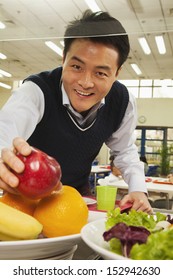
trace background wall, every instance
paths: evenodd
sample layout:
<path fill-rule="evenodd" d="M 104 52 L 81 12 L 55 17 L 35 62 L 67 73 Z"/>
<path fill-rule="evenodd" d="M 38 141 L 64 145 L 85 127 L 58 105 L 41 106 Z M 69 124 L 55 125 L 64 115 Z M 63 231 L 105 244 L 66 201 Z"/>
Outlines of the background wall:
<path fill-rule="evenodd" d="M 138 116 L 138 126 L 156 126 L 173 127 L 173 98 L 148 98 L 144 99 L 140 98 L 141 99 L 137 99 Z"/>
<path fill-rule="evenodd" d="M 3 106 L 10 96 L 12 94 L 9 93 L 9 89 L 6 93 L 5 90 L 2 92 L 0 92 L 0 108 Z"/>
<path fill-rule="evenodd" d="M 154 126 L 161 127 L 159 126 L 166 127 L 173 127 L 173 98 L 141 98 L 137 100 L 138 117 L 138 121 L 137 125 L 140 126 L 147 126 L 151 127 Z M 109 154 L 108 149 L 105 144 L 103 146 L 97 158 L 98 158 L 100 164 L 108 164 L 109 162 Z"/>

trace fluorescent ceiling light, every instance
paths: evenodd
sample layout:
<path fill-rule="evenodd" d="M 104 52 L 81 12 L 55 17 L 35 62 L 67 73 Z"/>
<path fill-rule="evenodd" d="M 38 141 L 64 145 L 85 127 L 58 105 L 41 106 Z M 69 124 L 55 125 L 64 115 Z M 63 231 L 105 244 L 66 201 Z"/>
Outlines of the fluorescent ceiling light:
<path fill-rule="evenodd" d="M 0 82 L 0 87 L 6 88 L 7 89 L 11 89 L 11 86 L 7 85 L 7 84 Z"/>
<path fill-rule="evenodd" d="M 0 74 L 4 75 L 3 76 L 9 77 L 13 76 L 11 74 L 1 69 L 0 70 Z"/>
<path fill-rule="evenodd" d="M 6 27 L 4 23 L 0 21 L 0 29 L 5 29 Z"/>
<path fill-rule="evenodd" d="M 45 44 L 51 49 L 55 52 L 62 57 L 63 55 L 63 50 L 54 43 L 51 41 L 46 41 Z"/>
<path fill-rule="evenodd" d="M 90 9 L 94 12 L 96 12 L 101 11 L 101 10 L 96 3 L 95 0 L 85 0 L 86 3 Z"/>
<path fill-rule="evenodd" d="M 6 59 L 7 58 L 6 55 L 5 55 L 1 53 L 0 54 L 0 59 Z"/>
<path fill-rule="evenodd" d="M 138 40 L 145 54 L 149 55 L 151 52 L 151 50 L 146 39 L 143 37 L 139 38 L 138 39 Z"/>
<path fill-rule="evenodd" d="M 166 49 L 164 41 L 163 36 L 159 35 L 161 36 L 155 36 L 155 39 L 159 53 L 161 54 L 165 54 L 166 53 Z"/>
<path fill-rule="evenodd" d="M 60 40 L 60 44 L 64 47 L 64 40 Z"/>
<path fill-rule="evenodd" d="M 136 73 L 137 75 L 141 75 L 142 73 L 137 64 L 131 63 L 133 64 L 130 64 L 132 68 Z"/>

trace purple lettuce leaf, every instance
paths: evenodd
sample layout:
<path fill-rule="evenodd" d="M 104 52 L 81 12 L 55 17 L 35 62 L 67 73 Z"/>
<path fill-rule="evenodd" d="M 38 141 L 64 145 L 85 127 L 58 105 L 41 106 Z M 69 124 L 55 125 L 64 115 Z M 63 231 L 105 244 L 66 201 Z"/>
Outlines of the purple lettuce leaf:
<path fill-rule="evenodd" d="M 137 243 L 139 244 L 146 243 L 147 239 L 150 234 L 150 230 L 149 232 L 145 227 L 139 226 L 129 226 L 124 223 L 120 222 L 107 231 L 103 233 L 103 237 L 105 241 L 109 241 L 113 238 L 116 238 L 120 240 L 122 248 L 122 253 L 125 257 L 129 257 L 130 251 L 133 245 Z"/>

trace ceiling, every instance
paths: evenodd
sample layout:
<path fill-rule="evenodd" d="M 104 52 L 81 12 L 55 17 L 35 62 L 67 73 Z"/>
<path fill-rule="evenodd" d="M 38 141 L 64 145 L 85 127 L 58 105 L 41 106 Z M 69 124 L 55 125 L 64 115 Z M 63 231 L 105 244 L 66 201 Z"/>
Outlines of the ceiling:
<path fill-rule="evenodd" d="M 51 50 L 44 44 L 45 40 L 51 40 L 60 46 L 60 39 L 62 39 L 65 28 L 68 22 L 81 15 L 82 12 L 88 8 L 84 0 L 65 0 L 61 1 L 57 0 L 0 0 L 0 21 L 4 22 L 7 28 L 0 30 L 0 51 L 7 56 L 6 60 L 0 60 L 0 68 L 12 74 L 12 78 L 0 78 L 0 82 L 4 82 L 10 84 L 16 80 L 21 80 L 30 74 L 54 68 L 61 64 L 61 57 Z M 120 75 L 120 79 L 173 79 L 173 0 L 95 0 L 102 10 L 108 12 L 113 16 L 120 20 L 129 35 L 131 47 L 131 50 L 127 62 L 125 63 Z M 155 44 L 154 36 L 163 34 L 166 44 L 167 53 L 163 55 L 160 55 Z M 151 55 L 145 55 L 142 50 L 138 42 L 138 37 L 145 36 L 152 51 Z M 142 76 L 137 76 L 130 66 L 132 62 L 137 63 L 142 71 Z"/>

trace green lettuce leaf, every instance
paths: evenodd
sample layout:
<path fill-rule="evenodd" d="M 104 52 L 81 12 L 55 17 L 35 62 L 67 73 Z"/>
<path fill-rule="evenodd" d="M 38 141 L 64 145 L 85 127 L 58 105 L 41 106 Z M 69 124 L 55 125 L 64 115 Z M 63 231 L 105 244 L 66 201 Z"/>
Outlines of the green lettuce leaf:
<path fill-rule="evenodd" d="M 164 231 L 164 230 L 159 232 L 153 233 L 149 236 L 146 243 L 144 244 L 138 245 L 140 244 L 135 244 L 132 248 L 130 252 L 130 258 L 137 260 L 172 260 L 173 258 L 173 227 L 171 227 L 171 228 Z"/>
<path fill-rule="evenodd" d="M 111 251 L 117 254 L 122 255 L 122 248 L 121 241 L 120 240 L 116 238 L 112 238 L 109 242 L 109 244 Z"/>
<path fill-rule="evenodd" d="M 166 215 L 158 212 L 157 211 L 156 215 L 150 215 L 145 212 L 139 211 L 138 213 L 136 210 L 132 209 L 128 212 L 130 213 L 122 213 L 121 215 L 121 211 L 120 208 L 116 208 L 113 210 L 108 212 L 107 215 L 106 226 L 106 230 L 110 229 L 111 227 L 120 222 L 126 223 L 128 225 L 138 226 L 142 226 L 146 228 L 150 231 L 151 231 L 155 228 L 156 224 L 160 221 L 166 220 Z"/>

